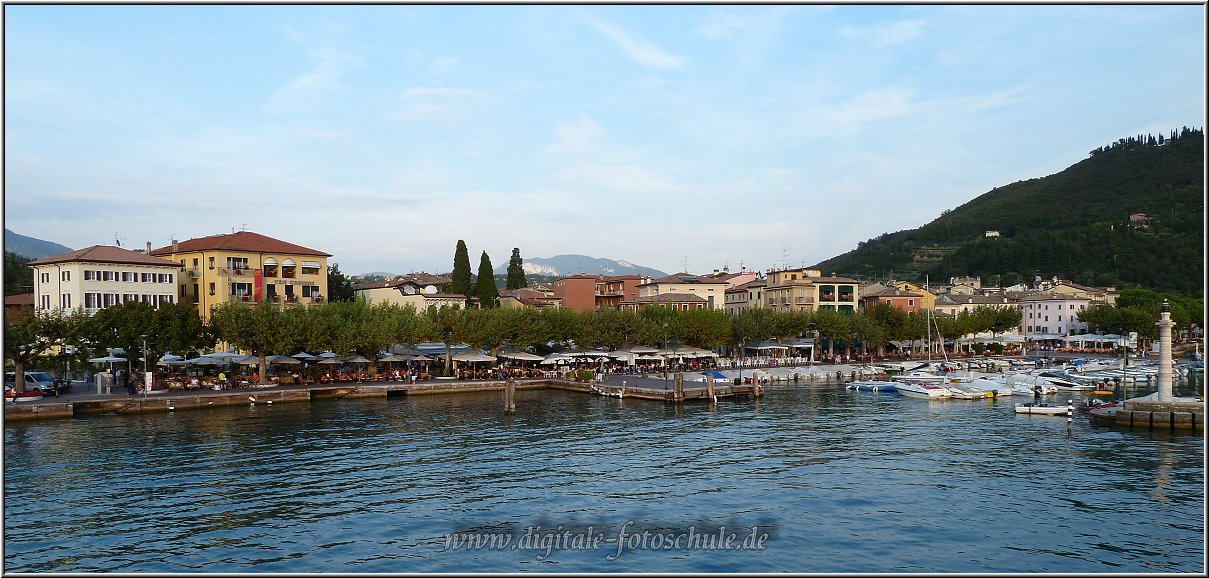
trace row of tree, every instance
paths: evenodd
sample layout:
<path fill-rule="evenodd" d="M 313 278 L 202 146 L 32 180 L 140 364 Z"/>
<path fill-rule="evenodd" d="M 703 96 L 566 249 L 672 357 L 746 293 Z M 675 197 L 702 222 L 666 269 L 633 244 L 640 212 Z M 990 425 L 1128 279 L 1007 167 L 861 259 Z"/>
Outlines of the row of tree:
<path fill-rule="evenodd" d="M 485 250 L 481 254 L 477 277 L 472 283 L 468 250 L 464 240 L 458 240 L 455 250 L 449 293 L 465 295 L 469 300 L 476 297 L 481 308 L 495 308 L 499 302 L 499 292 L 490 258 Z M 507 272 L 506 289 L 511 290 L 523 288 L 527 286 L 523 268 L 523 262 L 518 248 L 513 248 Z"/>
<path fill-rule="evenodd" d="M 542 354 L 561 349 L 620 348 L 638 345 L 664 347 L 682 344 L 713 350 L 739 351 L 756 342 L 814 336 L 827 354 L 884 353 L 891 342 L 921 342 L 929 337 L 934 348 L 946 340 L 985 332 L 1002 333 L 1020 325 L 1021 312 L 1013 306 L 984 306 L 952 316 L 910 313 L 883 303 L 863 313 L 843 313 L 831 310 L 792 312 L 750 309 L 733 316 L 717 310 L 679 310 L 655 307 L 635 312 L 609 308 L 581 313 L 565 309 L 501 308 L 487 309 L 431 308 L 420 314 L 413 307 L 355 301 L 318 303 L 307 307 L 281 307 L 265 301 L 253 307 L 229 302 L 214 308 L 208 323 L 203 323 L 192 304 L 162 304 L 158 309 L 141 302 L 128 302 L 90 314 L 79 308 L 70 312 L 9 312 L 4 328 L 4 356 L 19 374 L 28 366 L 83 364 L 110 348 L 124 348 L 131 360 L 147 359 L 152 363 L 167 352 L 193 357 L 222 341 L 260 358 L 260 372 L 264 374 L 267 355 L 328 351 L 341 355 L 360 354 L 373 361 L 391 345 L 441 341 L 446 345 L 445 368 L 449 372 L 451 345 L 463 343 L 497 354 L 505 347 L 522 350 L 531 348 Z M 1093 306 L 1077 316 L 1094 332 L 1127 334 L 1136 331 L 1143 340 L 1157 338 L 1156 322 L 1163 299 L 1168 300 L 1176 326 L 1184 329 L 1204 322 L 1201 300 L 1142 289 L 1123 289 L 1114 306 Z"/>
<path fill-rule="evenodd" d="M 745 345 L 767 340 L 781 340 L 810 335 L 823 339 L 828 353 L 883 352 L 891 341 L 921 340 L 930 333 L 936 341 L 986 331 L 1003 332 L 1019 324 L 1020 312 L 1012 307 L 984 307 L 952 317 L 936 316 L 929 332 L 927 317 L 882 304 L 863 314 L 828 311 L 786 313 L 757 308 L 733 316 L 717 310 L 644 309 L 638 312 L 607 309 L 579 313 L 566 309 L 500 308 L 475 309 L 431 308 L 421 314 L 411 307 L 357 301 L 316 303 L 307 307 L 281 307 L 265 301 L 252 307 L 228 302 L 213 309 L 208 323 L 202 322 L 194 306 L 180 303 L 164 304 L 157 309 L 143 302 L 127 302 L 89 315 L 83 310 L 10 313 L 4 328 L 4 355 L 18 373 L 30 366 L 81 364 L 111 348 L 124 348 L 131 360 L 147 359 L 151 365 L 166 352 L 192 357 L 222 341 L 260 359 L 259 369 L 263 375 L 266 356 L 300 351 L 332 351 L 342 356 L 358 353 L 373 361 L 390 345 L 440 341 L 446 344 L 445 369 L 450 370 L 450 346 L 462 343 L 497 354 L 502 348 L 535 349 L 540 353 L 561 349 L 618 348 L 637 345 L 667 346 L 681 344 L 704 348 L 742 350 Z"/>

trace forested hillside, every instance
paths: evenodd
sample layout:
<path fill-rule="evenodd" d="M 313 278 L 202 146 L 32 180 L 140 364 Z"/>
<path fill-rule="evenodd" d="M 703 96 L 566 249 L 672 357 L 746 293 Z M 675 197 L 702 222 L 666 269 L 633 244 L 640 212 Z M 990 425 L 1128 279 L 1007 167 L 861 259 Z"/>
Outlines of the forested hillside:
<path fill-rule="evenodd" d="M 901 279 L 930 278 L 944 281 L 953 276 L 980 276 L 984 284 L 1031 282 L 1035 276 L 1057 276 L 1088 285 L 1148 288 L 1200 296 L 1204 286 L 1204 130 L 1184 128 L 1167 136 L 1139 135 L 1091 151 L 1090 157 L 1057 174 L 998 187 L 917 229 L 882 235 L 859 244 L 857 249 L 818 264 L 821 269 L 873 280 L 891 274 Z M 1137 213 L 1145 213 L 1145 220 L 1130 220 Z M 999 237 L 986 237 L 986 231 L 998 231 Z"/>

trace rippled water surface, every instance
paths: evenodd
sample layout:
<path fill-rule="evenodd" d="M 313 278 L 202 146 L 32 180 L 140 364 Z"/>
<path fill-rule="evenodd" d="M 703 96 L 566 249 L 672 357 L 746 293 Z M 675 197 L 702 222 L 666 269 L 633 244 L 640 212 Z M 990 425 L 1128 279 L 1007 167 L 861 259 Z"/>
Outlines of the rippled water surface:
<path fill-rule="evenodd" d="M 135 416 L 106 416 L 6 424 L 4 435 L 4 571 L 24 572 L 152 571 L 157 572 L 468 572 L 473 571 L 630 572 L 1204 572 L 1204 437 L 1127 431 L 1093 426 L 1080 414 L 1068 438 L 1065 417 L 1015 416 L 1010 400 L 930 402 L 816 383 L 771 386 L 763 399 L 676 406 L 555 391 L 518 391 L 518 413 L 506 417 L 498 393 L 265 405 Z M 763 547 L 738 550 L 671 548 L 673 535 L 735 532 L 740 541 L 767 532 Z M 446 534 L 474 532 L 513 537 L 505 549 L 453 547 Z M 595 548 L 559 549 L 550 536 L 560 525 L 565 533 L 601 533 Z M 621 529 L 651 538 L 645 551 L 637 540 L 618 536 Z M 539 540 L 517 548 L 529 528 Z M 656 534 L 669 535 L 662 549 L 653 549 Z"/>

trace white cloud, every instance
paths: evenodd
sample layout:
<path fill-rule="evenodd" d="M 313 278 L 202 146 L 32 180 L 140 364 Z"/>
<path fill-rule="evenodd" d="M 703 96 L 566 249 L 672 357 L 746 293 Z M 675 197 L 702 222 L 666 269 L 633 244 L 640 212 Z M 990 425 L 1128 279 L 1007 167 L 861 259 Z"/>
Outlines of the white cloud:
<path fill-rule="evenodd" d="M 906 20 L 902 21 L 878 23 L 866 26 L 854 27 L 845 27 L 840 30 L 840 35 L 858 42 L 867 44 L 875 48 L 882 48 L 907 42 L 921 36 L 921 29 L 925 23 L 921 20 Z"/>
<path fill-rule="evenodd" d="M 468 89 L 445 87 L 419 87 L 406 90 L 399 96 L 405 105 L 403 111 L 387 116 L 392 120 L 426 122 L 455 123 L 468 121 L 470 117 L 470 109 L 480 101 L 484 93 Z"/>
<path fill-rule="evenodd" d="M 599 147 L 601 138 L 607 133 L 601 126 L 585 115 L 581 115 L 577 123 L 569 124 L 562 124 L 555 127 L 557 138 L 556 142 L 550 145 L 543 151 L 547 154 L 571 154 L 591 152 Z"/>
<path fill-rule="evenodd" d="M 589 22 L 612 40 L 633 60 L 640 65 L 653 68 L 680 68 L 683 64 L 683 59 L 667 52 L 655 44 L 633 36 L 609 23 L 599 20 L 590 18 Z"/>
<path fill-rule="evenodd" d="M 318 95 L 331 94 L 343 90 L 342 78 L 350 68 L 359 64 L 359 60 L 352 54 L 332 46 L 336 43 L 330 40 L 316 41 L 291 27 L 285 26 L 282 31 L 290 40 L 304 47 L 311 64 L 310 68 L 287 83 L 272 94 L 263 107 L 270 110 Z M 342 34 L 341 28 L 329 25 L 324 27 L 324 36 L 338 36 Z"/>

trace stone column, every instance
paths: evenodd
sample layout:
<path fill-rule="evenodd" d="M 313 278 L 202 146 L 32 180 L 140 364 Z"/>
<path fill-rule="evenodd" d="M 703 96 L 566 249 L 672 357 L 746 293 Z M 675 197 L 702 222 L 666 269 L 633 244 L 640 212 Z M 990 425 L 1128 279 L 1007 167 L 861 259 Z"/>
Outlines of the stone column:
<path fill-rule="evenodd" d="M 1159 355 L 1158 390 L 1158 402 L 1170 402 L 1173 398 L 1172 376 L 1173 372 L 1172 345 L 1172 329 L 1175 323 L 1171 321 L 1169 303 L 1164 299 L 1160 319 L 1156 324 L 1158 328 L 1160 348 Z"/>

